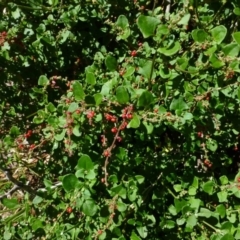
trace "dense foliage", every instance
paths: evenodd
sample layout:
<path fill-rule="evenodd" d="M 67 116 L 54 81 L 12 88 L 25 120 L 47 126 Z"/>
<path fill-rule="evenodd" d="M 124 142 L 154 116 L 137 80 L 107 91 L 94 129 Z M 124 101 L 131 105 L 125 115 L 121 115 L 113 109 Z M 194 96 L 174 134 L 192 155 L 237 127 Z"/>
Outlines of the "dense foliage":
<path fill-rule="evenodd" d="M 166 1 L 126 0 L 23 0 L 0 3 L 1 20 L 0 25 L 0 105 L 0 142 L 1 150 L 0 167 L 1 203 L 0 207 L 1 217 L 0 230 L 2 239 L 132 239 L 170 239 L 225 240 L 240 239 L 239 207 L 240 203 L 239 141 L 240 133 L 240 75 L 239 62 L 240 40 L 240 2 L 236 0 L 170 0 Z"/>

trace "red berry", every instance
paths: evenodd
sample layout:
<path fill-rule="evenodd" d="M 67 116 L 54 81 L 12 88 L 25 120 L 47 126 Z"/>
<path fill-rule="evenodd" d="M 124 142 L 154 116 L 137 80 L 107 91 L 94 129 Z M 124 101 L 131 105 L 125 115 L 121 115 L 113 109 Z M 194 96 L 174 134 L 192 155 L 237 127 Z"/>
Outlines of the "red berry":
<path fill-rule="evenodd" d="M 126 117 L 128 119 L 132 119 L 132 114 L 127 114 Z"/>
<path fill-rule="evenodd" d="M 137 51 L 135 50 L 134 49 L 131 53 L 131 56 L 134 57 L 137 55 Z"/>
<path fill-rule="evenodd" d="M 95 113 L 94 111 L 89 111 L 87 114 L 87 118 L 91 119 L 92 118 L 94 117 Z"/>
<path fill-rule="evenodd" d="M 70 207 L 69 206 L 66 210 L 66 212 L 70 214 L 71 212 L 72 214 L 72 208 Z"/>
<path fill-rule="evenodd" d="M 24 147 L 24 145 L 22 143 L 18 145 L 19 150 L 20 149 L 23 149 Z"/>
<path fill-rule="evenodd" d="M 25 139 L 26 138 L 30 137 L 29 134 L 24 134 Z"/>
<path fill-rule="evenodd" d="M 141 47 L 142 45 L 141 41 L 140 43 L 139 41 L 138 46 Z"/>
<path fill-rule="evenodd" d="M 210 163 L 211 162 L 207 159 L 205 159 L 204 162 L 204 164 L 208 166 Z"/>
<path fill-rule="evenodd" d="M 116 133 L 118 131 L 116 127 L 113 127 L 111 130 L 112 133 Z"/>
<path fill-rule="evenodd" d="M 114 116 L 111 117 L 111 122 L 116 122 L 117 120 L 118 119 Z"/>
<path fill-rule="evenodd" d="M 105 114 L 105 117 L 107 121 L 110 121 L 112 119 L 112 115 L 108 114 Z"/>
<path fill-rule="evenodd" d="M 104 149 L 103 156 L 105 157 L 109 157 L 110 156 L 110 152 L 107 148 L 105 151 Z"/>
<path fill-rule="evenodd" d="M 28 130 L 27 134 L 30 136 L 32 135 L 32 130 Z"/>
<path fill-rule="evenodd" d="M 30 150 L 31 148 L 31 150 L 35 148 L 35 144 L 31 144 L 29 148 Z"/>
<path fill-rule="evenodd" d="M 126 113 L 122 114 L 122 118 L 124 119 L 128 116 L 125 114 Z"/>
<path fill-rule="evenodd" d="M 127 122 L 123 122 L 120 128 L 120 130 L 124 130 L 128 124 Z"/>
<path fill-rule="evenodd" d="M 238 177 L 237 179 L 237 183 L 238 181 L 240 184 L 240 177 Z"/>
<path fill-rule="evenodd" d="M 202 138 L 203 137 L 203 133 L 201 132 L 199 132 L 197 133 L 198 137 Z"/>
<path fill-rule="evenodd" d="M 76 110 L 76 114 L 80 114 L 81 111 L 78 109 Z"/>
<path fill-rule="evenodd" d="M 119 142 L 123 141 L 122 140 L 122 139 L 119 135 L 117 138 L 118 143 Z"/>

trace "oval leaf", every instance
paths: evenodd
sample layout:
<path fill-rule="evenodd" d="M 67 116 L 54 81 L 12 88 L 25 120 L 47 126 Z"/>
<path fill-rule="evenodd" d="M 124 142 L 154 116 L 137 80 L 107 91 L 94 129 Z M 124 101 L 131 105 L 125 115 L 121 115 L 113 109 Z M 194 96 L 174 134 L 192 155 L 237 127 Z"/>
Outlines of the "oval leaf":
<path fill-rule="evenodd" d="M 240 32 L 235 32 L 234 34 L 233 32 L 233 37 L 236 42 L 240 45 Z"/>
<path fill-rule="evenodd" d="M 82 211 L 85 215 L 90 216 L 94 216 L 96 214 L 97 210 L 97 206 L 94 202 L 93 200 L 89 199 L 85 201 L 82 206 Z"/>
<path fill-rule="evenodd" d="M 227 28 L 225 26 L 221 25 L 219 26 L 218 26 L 214 28 L 210 31 L 215 42 L 219 44 L 223 41 L 226 36 L 227 32 Z"/>
<path fill-rule="evenodd" d="M 82 155 L 84 156 L 80 156 L 82 157 L 78 160 L 77 169 L 83 169 L 87 171 L 93 169 L 94 166 L 92 161 L 90 157 L 87 155 Z"/>
<path fill-rule="evenodd" d="M 199 42 L 201 43 L 205 41 L 207 39 L 208 35 L 204 30 L 200 29 L 196 29 L 192 31 L 192 36 L 195 42 Z"/>
<path fill-rule="evenodd" d="M 65 175 L 63 178 L 63 182 L 62 180 L 64 190 L 67 192 L 71 191 L 75 189 L 78 183 L 78 178 L 73 174 L 67 174 L 69 175 Z"/>
<path fill-rule="evenodd" d="M 108 70 L 113 71 L 115 71 L 117 68 L 117 61 L 113 56 L 109 55 L 108 55 L 105 60 L 105 64 Z"/>
<path fill-rule="evenodd" d="M 181 48 L 181 46 L 179 42 L 177 41 L 173 43 L 170 47 L 164 48 L 159 48 L 158 51 L 166 56 L 171 56 L 177 53 Z"/>
<path fill-rule="evenodd" d="M 126 88 L 122 86 L 119 86 L 116 90 L 116 95 L 117 99 L 120 104 L 124 104 L 128 102 L 129 100 L 129 96 L 128 92 Z"/>
<path fill-rule="evenodd" d="M 143 35 L 144 38 L 146 38 L 153 35 L 156 29 L 156 27 L 160 22 L 157 18 L 148 16 L 141 15 L 138 19 L 137 22 L 138 27 Z"/>
<path fill-rule="evenodd" d="M 75 100 L 80 101 L 84 99 L 85 95 L 81 84 L 77 81 L 76 80 L 73 84 L 73 93 Z"/>

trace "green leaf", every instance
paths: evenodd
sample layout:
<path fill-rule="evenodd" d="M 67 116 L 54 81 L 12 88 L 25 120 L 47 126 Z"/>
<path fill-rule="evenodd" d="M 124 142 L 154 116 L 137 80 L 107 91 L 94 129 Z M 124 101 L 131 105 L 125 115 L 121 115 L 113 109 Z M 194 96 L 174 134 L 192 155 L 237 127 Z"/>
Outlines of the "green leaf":
<path fill-rule="evenodd" d="M 117 61 L 113 56 L 109 55 L 108 54 L 105 60 L 105 64 L 108 70 L 111 71 L 115 71 L 117 68 Z"/>
<path fill-rule="evenodd" d="M 178 215 L 177 214 L 176 208 L 172 205 L 170 205 L 168 209 L 170 213 L 174 216 Z"/>
<path fill-rule="evenodd" d="M 175 226 L 175 221 L 171 220 L 166 220 L 165 225 L 166 228 L 169 229 L 173 229 Z"/>
<path fill-rule="evenodd" d="M 239 53 L 239 45 L 236 43 L 232 43 L 225 45 L 223 48 L 223 52 L 225 55 L 226 56 L 237 57 Z"/>
<path fill-rule="evenodd" d="M 165 35 L 169 34 L 169 29 L 167 25 L 159 25 L 157 28 L 157 35 L 162 34 L 160 35 Z"/>
<path fill-rule="evenodd" d="M 73 134 L 78 137 L 81 136 L 81 132 L 79 131 L 80 127 L 79 125 L 75 125 L 73 128 Z"/>
<path fill-rule="evenodd" d="M 68 112 L 71 112 L 72 113 L 76 111 L 79 107 L 78 103 L 74 102 L 70 103 L 68 110 Z"/>
<path fill-rule="evenodd" d="M 213 191 L 214 184 L 213 181 L 209 181 L 203 184 L 203 191 L 209 194 L 210 195 L 212 195 Z"/>
<path fill-rule="evenodd" d="M 217 195 L 220 203 L 223 202 L 227 202 L 228 193 L 225 191 L 220 191 L 222 192 L 218 192 Z"/>
<path fill-rule="evenodd" d="M 15 8 L 15 11 L 10 11 L 10 13 L 11 13 L 13 18 L 16 19 L 20 18 L 21 14 L 21 12 L 19 8 Z"/>
<path fill-rule="evenodd" d="M 20 129 L 16 126 L 12 126 L 10 130 L 10 135 L 12 135 L 16 136 L 20 134 Z"/>
<path fill-rule="evenodd" d="M 78 169 L 83 169 L 87 171 L 88 171 L 94 168 L 93 162 L 92 162 L 91 158 L 87 155 L 82 155 L 78 161 L 77 168 Z"/>
<path fill-rule="evenodd" d="M 196 194 L 197 190 L 198 189 L 192 186 L 190 186 L 188 190 L 188 194 L 191 196 L 197 195 Z"/>
<path fill-rule="evenodd" d="M 145 177 L 140 175 L 136 175 L 135 178 L 139 184 L 142 184 L 144 182 L 145 178 Z"/>
<path fill-rule="evenodd" d="M 135 72 L 135 68 L 131 66 L 127 67 L 126 71 L 123 76 L 125 78 L 129 77 L 130 76 Z"/>
<path fill-rule="evenodd" d="M 227 176 L 224 175 L 220 177 L 219 180 L 221 181 L 221 185 L 229 184 L 227 183 L 229 182 Z"/>
<path fill-rule="evenodd" d="M 54 135 L 54 139 L 58 141 L 62 141 L 64 139 L 66 131 L 66 129 L 63 129 L 61 133 L 60 134 L 56 134 Z"/>
<path fill-rule="evenodd" d="M 133 117 L 129 123 L 128 126 L 130 128 L 138 128 L 140 125 L 140 120 L 137 114 L 136 115 L 134 112 Z"/>
<path fill-rule="evenodd" d="M 86 81 L 88 84 L 95 85 L 96 83 L 96 79 L 94 73 L 90 72 L 86 72 Z"/>
<path fill-rule="evenodd" d="M 117 202 L 117 209 L 119 212 L 123 212 L 126 211 L 127 207 L 127 205 L 125 203 L 121 202 Z"/>
<path fill-rule="evenodd" d="M 146 91 L 143 92 L 139 98 L 137 104 L 140 107 L 146 107 L 150 105 L 153 101 L 153 97 L 152 93 L 146 90 Z"/>
<path fill-rule="evenodd" d="M 126 197 L 126 191 L 125 187 L 121 184 L 117 185 L 113 187 L 109 190 L 111 190 L 111 195 L 114 196 L 117 194 L 121 197 L 125 199 Z"/>
<path fill-rule="evenodd" d="M 235 15 L 240 16 L 240 8 L 235 7 L 233 11 Z"/>
<path fill-rule="evenodd" d="M 122 15 L 120 15 L 117 20 L 115 24 L 117 25 L 115 26 L 121 27 L 119 28 L 126 29 L 127 28 L 129 24 L 128 25 L 128 20 L 126 16 Z"/>
<path fill-rule="evenodd" d="M 210 31 L 212 35 L 214 41 L 219 44 L 223 41 L 226 36 L 227 32 L 227 28 L 225 26 L 221 25 L 219 26 L 218 26 L 214 28 L 211 30 Z"/>
<path fill-rule="evenodd" d="M 232 36 L 233 36 L 234 40 L 240 45 L 240 32 L 234 32 Z"/>
<path fill-rule="evenodd" d="M 102 100 L 103 97 L 101 93 L 97 93 L 94 95 L 94 99 L 97 106 L 101 104 Z"/>
<path fill-rule="evenodd" d="M 36 205 L 42 202 L 43 200 L 43 198 L 39 196 L 35 196 L 33 200 L 32 199 L 32 203 Z"/>
<path fill-rule="evenodd" d="M 148 79 L 150 79 L 153 66 L 153 65 L 152 61 L 147 61 L 142 65 L 144 66 L 140 67 L 138 73 L 142 75 Z M 153 68 L 153 71 L 152 78 L 156 77 L 155 76 L 155 72 Z"/>
<path fill-rule="evenodd" d="M 47 110 L 51 113 L 55 112 L 56 110 L 55 105 L 54 107 L 53 103 L 49 102 L 47 106 Z"/>
<path fill-rule="evenodd" d="M 141 240 L 141 238 L 139 238 L 135 232 L 132 232 L 130 238 L 130 240 Z"/>
<path fill-rule="evenodd" d="M 139 234 L 141 238 L 146 238 L 148 234 L 148 230 L 146 226 L 140 226 L 136 228 L 138 232 L 138 234 Z"/>
<path fill-rule="evenodd" d="M 188 25 L 191 15 L 190 13 L 186 13 L 177 24 L 180 25 Z"/>
<path fill-rule="evenodd" d="M 228 233 L 227 233 L 218 240 L 235 240 L 235 239 L 232 234 Z"/>
<path fill-rule="evenodd" d="M 159 48 L 158 51 L 159 52 L 165 55 L 166 56 L 171 56 L 177 53 L 178 53 L 181 48 L 181 46 L 179 42 L 178 41 L 174 41 L 176 42 L 172 42 L 174 43 L 170 45 L 170 46 L 162 48 Z"/>
<path fill-rule="evenodd" d="M 10 233 L 8 229 L 5 229 L 3 236 L 3 238 L 4 240 L 8 240 L 12 239 L 12 236 L 11 231 Z M 141 240 L 140 237 L 139 239 Z M 137 240 L 137 239 L 136 238 L 136 240 Z"/>
<path fill-rule="evenodd" d="M 12 209 L 19 205 L 18 200 L 15 198 L 10 199 L 6 198 L 3 198 L 2 203 L 4 206 L 10 209 Z"/>
<path fill-rule="evenodd" d="M 224 66 L 225 65 L 223 61 L 219 60 L 216 54 L 214 54 L 210 57 L 210 61 L 213 67 L 216 68 L 220 68 Z"/>
<path fill-rule="evenodd" d="M 208 35 L 207 32 L 203 31 L 205 30 L 199 29 L 194 29 L 191 34 L 192 34 L 192 36 L 195 42 L 203 43 L 203 42 L 207 40 Z"/>
<path fill-rule="evenodd" d="M 31 226 L 33 230 L 34 231 L 35 231 L 40 228 L 44 228 L 42 227 L 44 226 L 41 220 L 39 219 L 34 219 L 36 218 L 32 219 L 31 220 Z"/>
<path fill-rule="evenodd" d="M 177 110 L 182 111 L 186 109 L 188 109 L 188 105 L 186 103 L 183 99 L 183 97 L 179 97 L 179 98 L 176 99 L 176 98 L 172 100 L 172 101 L 170 105 L 170 110 Z"/>
<path fill-rule="evenodd" d="M 73 190 L 77 187 L 78 183 L 79 182 L 77 177 L 73 174 L 69 174 L 64 176 L 62 181 L 64 190 L 67 192 L 69 192 Z"/>
<path fill-rule="evenodd" d="M 116 90 L 116 94 L 117 100 L 120 104 L 124 104 L 128 102 L 129 100 L 129 95 L 127 89 L 123 86 L 119 86 Z"/>
<path fill-rule="evenodd" d="M 88 171 L 88 172 L 85 176 L 85 178 L 91 180 L 96 179 L 96 174 L 93 168 L 92 170 Z"/>
<path fill-rule="evenodd" d="M 85 200 L 85 201 L 82 206 L 82 211 L 85 215 L 93 217 L 91 216 L 94 216 L 96 213 L 98 208 L 94 201 L 92 199 L 89 199 Z"/>
<path fill-rule="evenodd" d="M 147 131 L 147 134 L 152 134 L 154 127 L 152 123 L 151 122 L 143 121 L 143 125 L 144 125 Z"/>
<path fill-rule="evenodd" d="M 224 205 L 222 204 L 218 205 L 216 208 L 216 212 L 219 213 L 220 217 L 223 218 L 225 217 L 226 213 L 226 209 Z"/>
<path fill-rule="evenodd" d="M 45 75 L 41 75 L 38 80 L 38 85 L 43 86 L 47 86 L 49 84 L 49 80 L 48 79 Z"/>
<path fill-rule="evenodd" d="M 79 101 L 84 100 L 85 96 L 82 86 L 79 82 L 80 81 L 74 81 L 72 88 L 73 86 L 73 94 L 76 101 Z"/>
<path fill-rule="evenodd" d="M 205 208 L 201 208 L 199 214 L 198 212 L 198 216 L 204 217 L 208 218 L 212 216 L 212 213 L 209 209 Z"/>
<path fill-rule="evenodd" d="M 186 228 L 190 228 L 191 230 L 195 225 L 196 227 L 197 221 L 197 219 L 195 215 L 192 215 L 188 217 L 186 223 Z"/>
<path fill-rule="evenodd" d="M 217 150 L 218 146 L 217 141 L 213 139 L 209 138 L 210 139 L 207 139 L 206 147 L 208 147 L 206 148 L 213 152 L 215 152 Z"/>
<path fill-rule="evenodd" d="M 160 22 L 157 18 L 149 16 L 140 15 L 137 21 L 137 25 L 143 35 L 144 38 L 147 38 L 153 35 L 155 31 L 157 26 Z"/>

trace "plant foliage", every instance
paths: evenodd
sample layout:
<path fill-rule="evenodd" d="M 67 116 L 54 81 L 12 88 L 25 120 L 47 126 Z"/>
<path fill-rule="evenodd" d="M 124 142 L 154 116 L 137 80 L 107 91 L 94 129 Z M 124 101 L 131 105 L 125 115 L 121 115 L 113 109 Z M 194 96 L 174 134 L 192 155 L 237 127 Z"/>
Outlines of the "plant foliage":
<path fill-rule="evenodd" d="M 113 239 L 117 240 L 164 239 L 228 240 L 240 238 L 239 208 L 240 204 L 239 140 L 240 134 L 240 77 L 239 61 L 240 39 L 240 3 L 236 0 L 178 0 L 160 1 L 90 0 L 86 1 L 68 0 L 18 0 L 0 2 L 0 64 L 1 79 L 0 98 L 1 133 L 0 138 L 1 229 L 2 239 Z"/>

